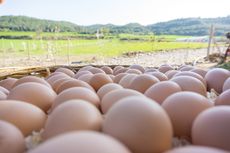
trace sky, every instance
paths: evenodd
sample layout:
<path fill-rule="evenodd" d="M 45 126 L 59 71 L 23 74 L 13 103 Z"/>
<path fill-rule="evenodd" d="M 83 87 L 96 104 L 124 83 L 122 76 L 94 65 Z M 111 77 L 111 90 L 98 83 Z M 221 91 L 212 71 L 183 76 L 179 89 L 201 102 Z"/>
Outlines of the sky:
<path fill-rule="evenodd" d="M 211 17 L 222 17 L 230 15 L 230 0 L 5 0 L 5 2 L 0 5 L 0 16 L 7 15 L 22 15 L 44 19 L 58 20 L 69 21 L 81 25 L 104 24 L 113 23 L 111 24 L 122 25 L 129 23 L 139 23 L 143 25 L 154 24 L 152 23 L 162 22 L 178 18 L 197 17 L 207 18 Z"/>

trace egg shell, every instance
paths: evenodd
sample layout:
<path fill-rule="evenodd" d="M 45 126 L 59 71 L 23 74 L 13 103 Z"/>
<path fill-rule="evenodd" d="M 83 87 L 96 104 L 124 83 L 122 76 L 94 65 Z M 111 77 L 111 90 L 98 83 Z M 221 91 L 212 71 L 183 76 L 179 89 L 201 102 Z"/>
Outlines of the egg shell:
<path fill-rule="evenodd" d="M 165 153 L 227 153 L 226 151 L 219 149 L 211 147 L 197 146 L 186 146 L 184 147 L 180 147 L 164 152 Z"/>
<path fill-rule="evenodd" d="M 1 86 L 7 89 L 7 90 L 11 90 L 12 89 L 14 84 L 18 79 L 12 78 L 8 78 L 0 81 L 0 86 Z"/>
<path fill-rule="evenodd" d="M 108 66 L 102 66 L 101 69 L 107 74 L 113 74 L 113 69 Z"/>
<path fill-rule="evenodd" d="M 56 68 L 55 72 L 61 72 L 66 74 L 71 77 L 74 77 L 75 73 L 71 70 L 67 68 L 61 67 L 57 69 Z"/>
<path fill-rule="evenodd" d="M 178 77 L 173 77 L 170 81 L 176 82 L 180 87 L 181 87 L 182 91 L 189 91 L 198 93 L 206 97 L 207 93 L 206 88 L 203 83 L 199 80 L 193 77 L 189 76 L 176 76 Z"/>
<path fill-rule="evenodd" d="M 0 120 L 3 120 L 9 122 L 13 124 L 20 129 L 24 136 L 26 136 L 30 135 L 32 131 L 40 131 L 41 128 L 43 128 L 46 120 L 46 114 L 39 108 L 31 104 L 25 102 L 13 100 L 4 100 L 0 101 Z"/>
<path fill-rule="evenodd" d="M 208 71 L 207 70 L 199 69 L 201 68 L 196 68 L 189 71 L 196 73 L 200 75 L 204 78 Z"/>
<path fill-rule="evenodd" d="M 89 84 L 91 79 L 94 75 L 92 74 L 84 74 L 82 75 L 77 79 L 83 81 Z"/>
<path fill-rule="evenodd" d="M 94 74 L 94 76 L 90 79 L 89 84 L 97 91 L 104 85 L 110 83 L 114 82 L 113 81 L 107 74 L 103 74 L 99 73 L 100 74 Z"/>
<path fill-rule="evenodd" d="M 140 65 L 136 64 L 132 64 L 134 65 L 129 66 L 129 69 L 134 69 L 138 70 L 142 73 L 146 72 L 145 71 L 145 68 Z"/>
<path fill-rule="evenodd" d="M 160 72 L 150 72 L 152 73 L 148 73 L 148 74 L 153 76 L 159 79 L 159 81 L 167 81 L 168 79 L 168 78 L 164 73 Z"/>
<path fill-rule="evenodd" d="M 99 68 L 94 67 L 87 70 L 94 74 L 101 73 L 105 74 L 105 72 Z"/>
<path fill-rule="evenodd" d="M 116 89 L 118 90 L 114 90 L 110 92 L 105 95 L 104 96 L 101 101 L 101 109 L 103 113 L 109 112 L 107 111 L 116 103 L 120 100 L 126 97 L 133 96 L 143 96 L 143 97 L 145 96 L 141 93 L 137 91 L 130 89 Z"/>
<path fill-rule="evenodd" d="M 82 131 L 80 132 L 70 132 L 53 138 L 49 140 L 48 140 L 34 149 L 28 152 L 29 153 L 131 153 L 124 145 L 115 139 L 107 135 L 102 134 L 97 132 L 89 131 Z"/>
<path fill-rule="evenodd" d="M 93 74 L 89 71 L 78 71 L 74 76 L 73 78 L 78 79 L 81 75 L 88 74 Z"/>
<path fill-rule="evenodd" d="M 125 88 L 129 88 L 129 86 L 130 86 L 133 79 L 135 79 L 135 77 L 139 76 L 136 74 L 128 74 L 123 77 L 122 78 L 119 82 L 120 85 Z"/>
<path fill-rule="evenodd" d="M 15 87 L 24 83 L 30 82 L 34 82 L 42 84 L 50 88 L 52 88 L 49 83 L 44 80 L 44 79 L 34 76 L 25 76 L 17 80 L 13 86 L 14 89 Z"/>
<path fill-rule="evenodd" d="M 12 89 L 7 98 L 7 99 L 12 100 L 18 100 L 30 103 L 40 108 L 45 112 L 48 111 L 53 103 L 57 95 L 52 89 L 42 84 L 33 82 L 27 82 L 29 83 L 24 83 L 20 85 L 19 85 Z"/>
<path fill-rule="evenodd" d="M 226 79 L 223 85 L 223 89 L 221 90 L 225 91 L 229 89 L 230 89 L 230 77 L 227 79 Z"/>
<path fill-rule="evenodd" d="M 172 143 L 172 138 L 173 132 L 171 123 L 169 118 L 165 111 L 161 108 L 159 104 L 145 97 L 132 96 L 122 99 L 113 106 L 108 112 L 105 117 L 102 128 L 103 132 L 114 137 L 124 144 L 134 153 L 143 153 L 162 152 L 167 150 L 171 148 Z"/>
<path fill-rule="evenodd" d="M 167 98 L 165 100 L 162 104 L 162 106 L 170 117 L 173 127 L 174 132 L 174 136 L 185 138 L 185 139 L 190 140 L 191 136 L 191 133 L 192 125 L 196 117 L 203 111 L 207 109 L 212 107 L 213 105 L 208 99 L 201 95 L 193 92 L 178 92 L 173 94 Z"/>
<path fill-rule="evenodd" d="M 208 89 L 209 92 L 212 88 L 213 89 L 220 94 L 222 91 L 224 82 L 230 77 L 230 72 L 228 70 L 220 68 L 214 68 L 210 70 L 209 70 L 205 76 L 205 79 L 207 83 Z"/>
<path fill-rule="evenodd" d="M 72 80 L 72 78 L 61 78 L 53 82 L 52 86 L 53 90 L 57 93 L 58 88 L 62 85 L 62 83 L 68 80 Z"/>
<path fill-rule="evenodd" d="M 62 104 L 61 104 L 49 115 L 45 125 L 44 131 L 42 134 L 43 139 L 49 139 L 60 134 L 72 131 L 89 130 L 95 131 L 99 131 L 101 130 L 102 122 L 102 116 L 98 109 L 92 104 L 86 101 L 82 100 L 69 100 Z"/>
<path fill-rule="evenodd" d="M 206 110 L 199 115 L 194 122 L 192 129 L 192 141 L 194 145 L 208 146 L 213 147 L 219 148 L 225 150 L 229 152 L 230 150 L 230 131 L 229 133 L 230 125 L 230 107 L 228 106 L 217 106 Z"/>
<path fill-rule="evenodd" d="M 230 105 L 230 89 L 227 90 L 223 92 L 217 97 L 215 101 L 215 105 Z"/>
<path fill-rule="evenodd" d="M 170 70 L 165 73 L 165 74 L 169 80 L 170 79 L 173 78 L 174 75 L 180 72 L 181 71 L 175 70 Z"/>
<path fill-rule="evenodd" d="M 0 119 L 0 152 L 3 153 L 24 153 L 26 146 L 25 147 L 25 142 L 24 137 L 20 130 L 12 124 L 8 122 L 2 121 Z"/>
<path fill-rule="evenodd" d="M 53 106 L 52 104 L 51 110 L 56 109 L 54 108 L 61 104 L 69 100 L 76 99 L 78 99 L 85 100 L 91 103 L 97 107 L 99 107 L 100 103 L 100 100 L 97 94 L 91 90 L 87 88 L 83 87 L 72 87 L 74 88 L 70 88 L 65 90 L 58 95 L 57 96 L 54 101 Z"/>
<path fill-rule="evenodd" d="M 124 88 L 120 85 L 115 83 L 109 83 L 103 86 L 97 91 L 97 95 L 98 95 L 101 100 L 104 96 L 105 95 L 111 91 L 118 89 L 122 89 Z"/>
<path fill-rule="evenodd" d="M 66 78 L 70 78 L 71 77 L 65 74 L 60 72 L 60 74 L 54 75 L 46 79 L 47 82 L 52 86 L 53 86 L 54 82 L 60 79 Z"/>
<path fill-rule="evenodd" d="M 130 85 L 127 87 L 129 88 L 140 92 L 143 93 L 151 86 L 159 82 L 159 80 L 155 77 L 151 75 L 147 74 L 141 74 L 143 75 L 139 75 L 135 77 L 135 78 L 131 80 Z"/>
<path fill-rule="evenodd" d="M 155 101 L 160 104 L 162 104 L 165 99 L 171 95 L 177 92 L 178 92 L 182 91 L 181 87 L 176 83 L 171 81 L 162 81 L 164 82 L 159 82 L 153 85 L 149 88 L 146 90 L 144 94 L 149 98 Z"/>
<path fill-rule="evenodd" d="M 174 70 L 175 69 L 171 66 L 165 65 L 161 66 L 157 69 L 160 71 L 160 72 L 165 73 L 170 70 Z"/>
<path fill-rule="evenodd" d="M 118 65 L 114 67 L 113 70 L 113 75 L 114 73 L 114 72 L 122 68 L 125 68 L 122 66 Z"/>
<path fill-rule="evenodd" d="M 61 83 L 58 87 L 56 91 L 57 93 L 58 94 L 67 89 L 74 87 L 84 87 L 89 89 L 95 92 L 95 90 L 87 83 L 83 81 L 75 79 L 71 79 L 67 80 Z"/>
<path fill-rule="evenodd" d="M 126 73 L 133 74 L 138 74 L 138 75 L 143 73 L 139 70 L 137 69 L 127 69 L 129 70 L 125 71 Z"/>
<path fill-rule="evenodd" d="M 129 73 L 120 73 L 114 77 L 113 82 L 115 83 L 119 83 L 119 82 L 122 78 L 128 74 Z"/>

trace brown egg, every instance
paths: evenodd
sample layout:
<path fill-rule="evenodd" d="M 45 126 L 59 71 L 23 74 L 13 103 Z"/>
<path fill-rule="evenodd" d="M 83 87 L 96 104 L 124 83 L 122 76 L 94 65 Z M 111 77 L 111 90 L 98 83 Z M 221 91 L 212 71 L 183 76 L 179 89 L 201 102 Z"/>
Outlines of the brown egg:
<path fill-rule="evenodd" d="M 107 74 L 113 74 L 113 69 L 108 66 L 104 66 L 100 68 Z"/>
<path fill-rule="evenodd" d="M 160 81 L 155 77 L 148 74 L 141 74 L 143 75 L 139 75 L 135 77 L 135 78 L 131 80 L 130 85 L 127 87 L 129 88 L 140 92 L 143 93 L 151 86 L 156 83 Z"/>
<path fill-rule="evenodd" d="M 47 82 L 52 86 L 53 86 L 54 82 L 60 79 L 67 78 L 71 78 L 71 77 L 65 74 L 60 72 L 60 74 L 54 75 L 46 79 Z"/>
<path fill-rule="evenodd" d="M 83 81 L 89 84 L 91 79 L 94 75 L 92 74 L 86 74 L 82 75 L 77 79 Z"/>
<path fill-rule="evenodd" d="M 116 83 L 120 83 L 119 82 L 123 77 L 127 75 L 127 73 L 119 73 L 119 74 L 115 76 L 113 80 L 115 84 Z"/>
<path fill-rule="evenodd" d="M 73 76 L 75 75 L 73 71 L 67 68 L 61 67 L 62 68 L 58 68 L 58 69 L 54 71 L 57 72 L 61 72 L 66 74 L 71 77 L 75 77 Z"/>
<path fill-rule="evenodd" d="M 51 77 L 55 76 L 56 75 L 63 75 L 63 74 L 67 76 L 68 76 L 68 75 L 62 72 L 54 72 L 52 73 L 45 78 L 45 80 L 47 80 Z"/>
<path fill-rule="evenodd" d="M 207 94 L 206 89 L 203 83 L 199 80 L 193 77 L 189 76 L 178 76 L 173 78 L 169 81 L 177 82 L 176 83 L 181 87 L 182 91 L 190 91 L 198 93 L 204 96 L 208 95 Z"/>
<path fill-rule="evenodd" d="M 118 89 L 122 89 L 124 88 L 120 85 L 115 83 L 109 83 L 103 86 L 97 91 L 97 95 L 98 95 L 101 100 L 104 96 L 105 95 L 111 91 Z"/>
<path fill-rule="evenodd" d="M 93 104 L 97 107 L 99 107 L 100 103 L 100 100 L 97 94 L 91 90 L 87 88 L 83 87 L 75 87 L 67 89 L 62 92 L 56 97 L 52 106 L 52 110 L 58 106 L 59 105 L 69 100 L 76 99 L 86 100 L 87 101 Z"/>
<path fill-rule="evenodd" d="M 178 70 L 183 71 L 190 71 L 194 69 L 195 69 L 195 67 L 188 65 L 185 66 Z"/>
<path fill-rule="evenodd" d="M 221 90 L 225 91 L 229 89 L 230 89 L 230 77 L 227 79 L 226 79 L 223 85 L 223 89 Z"/>
<path fill-rule="evenodd" d="M 2 121 L 0 119 L 0 152 L 3 153 L 24 153 L 26 148 L 25 143 L 24 137 L 20 130 L 12 124 L 8 122 Z"/>
<path fill-rule="evenodd" d="M 122 69 L 118 69 L 116 72 L 115 70 L 113 74 L 115 75 L 115 76 L 121 73 L 125 73 L 128 69 L 129 70 L 128 68 L 120 68 Z"/>
<path fill-rule="evenodd" d="M 103 74 L 99 73 L 100 74 L 94 74 L 94 75 L 90 80 L 89 84 L 97 91 L 104 85 L 110 83 L 114 82 L 113 81 L 107 74 Z"/>
<path fill-rule="evenodd" d="M 170 79 L 176 74 L 180 72 L 181 71 L 175 70 L 170 70 L 166 72 L 165 75 L 166 75 L 168 79 Z"/>
<path fill-rule="evenodd" d="M 52 88 L 49 83 L 44 80 L 44 79 L 34 76 L 27 76 L 23 77 L 17 80 L 13 86 L 14 89 L 15 87 L 24 83 L 30 82 L 34 82 L 42 84 L 50 88 Z"/>
<path fill-rule="evenodd" d="M 102 134 L 97 132 L 89 131 L 81 131 L 79 132 L 70 132 L 66 134 L 63 134 L 52 139 L 48 140 L 29 152 L 27 153 L 131 153 L 124 145 L 115 139 L 107 135 Z"/>
<path fill-rule="evenodd" d="M 5 88 L 1 86 L 0 87 L 0 91 L 7 95 L 9 94 L 9 90 L 8 90 Z"/>
<path fill-rule="evenodd" d="M 192 129 L 192 141 L 194 145 L 198 145 L 214 147 L 226 150 L 229 152 L 230 150 L 230 131 L 229 133 L 230 125 L 230 107 L 228 106 L 218 106 L 208 109 L 200 114 L 196 119 L 194 122 Z"/>
<path fill-rule="evenodd" d="M 145 97 L 132 96 L 127 98 L 122 99 L 113 106 L 108 112 L 105 117 L 102 128 L 103 132 L 114 137 L 124 144 L 134 153 L 160 153 L 167 150 L 171 148 L 172 137 L 173 133 L 172 126 L 169 118 L 165 111 L 155 102 Z"/>
<path fill-rule="evenodd" d="M 46 115 L 42 110 L 35 106 L 31 104 L 25 102 L 13 100 L 3 100 L 1 101 L 0 102 L 0 120 L 3 120 L 9 122 L 13 124 L 21 130 L 24 136 L 26 136 L 30 135 L 32 131 L 40 131 L 41 128 L 43 128 L 46 120 Z"/>
<path fill-rule="evenodd" d="M 52 87 L 55 92 L 57 92 L 58 88 L 62 85 L 62 83 L 68 80 L 72 80 L 72 78 L 63 78 L 59 79 L 53 82 Z"/>
<path fill-rule="evenodd" d="M 32 104 L 40 108 L 44 111 L 48 111 L 53 103 L 53 102 L 57 95 L 56 94 L 52 89 L 42 84 L 37 83 L 33 82 L 27 82 L 29 83 L 24 83 L 20 85 L 19 85 L 12 89 L 7 98 L 7 99 L 12 100 L 18 100 L 27 102 Z"/>
<path fill-rule="evenodd" d="M 206 74 L 208 71 L 206 70 L 201 69 L 197 68 L 196 68 L 189 71 L 196 73 L 200 75 L 204 78 Z"/>
<path fill-rule="evenodd" d="M 164 152 L 165 153 L 227 153 L 226 151 L 219 149 L 211 147 L 197 146 L 186 146 L 184 147 L 180 147 Z"/>
<path fill-rule="evenodd" d="M 92 104 L 86 101 L 82 100 L 70 100 L 60 105 L 49 115 L 45 125 L 44 131 L 41 136 L 45 139 L 49 139 L 50 138 L 58 135 L 64 133 L 72 131 L 88 130 L 99 131 L 101 130 L 102 122 L 102 116 L 98 109 Z"/>
<path fill-rule="evenodd" d="M 165 65 L 163 65 L 159 67 L 158 70 L 163 73 L 165 73 L 170 70 L 174 70 L 175 69 L 171 66 Z"/>
<path fill-rule="evenodd" d="M 162 104 L 162 106 L 166 111 L 170 118 L 173 126 L 175 136 L 185 138 L 189 140 L 190 140 L 191 132 L 192 125 L 196 117 L 203 111 L 213 106 L 213 105 L 208 99 L 201 95 L 193 92 L 178 92 L 173 94 L 167 98 L 165 100 Z"/>
<path fill-rule="evenodd" d="M 122 78 L 119 82 L 120 85 L 125 88 L 129 88 L 130 85 L 133 79 L 135 79 L 135 77 L 139 76 L 136 74 L 128 74 L 123 77 Z"/>
<path fill-rule="evenodd" d="M 129 69 L 124 73 L 134 74 L 138 74 L 138 75 L 143 73 L 139 70 L 135 69 Z"/>
<path fill-rule="evenodd" d="M 6 100 L 7 98 L 7 96 L 4 92 L 0 91 L 0 100 Z"/>
<path fill-rule="evenodd" d="M 11 90 L 11 88 L 13 88 L 14 83 L 19 79 L 12 78 L 8 78 L 0 81 L 0 86 L 1 86 L 7 89 L 7 90 Z"/>
<path fill-rule="evenodd" d="M 148 73 L 148 74 L 153 76 L 159 79 L 159 81 L 167 81 L 168 79 L 168 78 L 164 73 L 160 72 L 150 72 L 152 73 Z"/>
<path fill-rule="evenodd" d="M 118 70 L 125 67 L 119 65 L 117 67 L 116 65 L 113 69 L 113 73 Z"/>
<path fill-rule="evenodd" d="M 78 71 L 74 76 L 73 78 L 77 79 L 81 76 L 85 74 L 93 74 L 89 71 Z"/>
<path fill-rule="evenodd" d="M 146 72 L 145 71 L 145 68 L 140 65 L 136 64 L 132 64 L 134 65 L 129 66 L 129 69 L 134 69 L 138 70 L 142 73 Z"/>
<path fill-rule="evenodd" d="M 173 77 L 184 76 L 190 76 L 195 78 L 199 80 L 203 83 L 205 87 L 207 87 L 207 83 L 206 82 L 202 76 L 194 72 L 187 71 L 183 71 L 183 72 L 178 73 L 173 76 Z"/>
<path fill-rule="evenodd" d="M 57 91 L 58 94 L 67 89 L 74 87 L 84 87 L 89 89 L 95 92 L 95 90 L 87 83 L 83 81 L 75 79 L 73 79 L 69 80 L 71 79 L 67 80 L 61 83 L 59 87 L 58 87 L 56 91 Z"/>
<path fill-rule="evenodd" d="M 104 96 L 101 101 L 101 109 L 104 114 L 116 103 L 120 100 L 126 97 L 133 96 L 144 96 L 144 95 L 137 91 L 129 89 L 116 89 L 118 90 L 114 90 L 110 92 L 105 95 Z"/>
<path fill-rule="evenodd" d="M 215 105 L 230 105 L 230 89 L 227 90 L 223 92 L 217 97 L 215 101 Z"/>
<path fill-rule="evenodd" d="M 177 92 L 178 92 L 182 91 L 181 87 L 176 83 L 171 81 L 162 81 L 164 82 L 160 82 L 153 85 L 149 88 L 148 88 L 144 94 L 151 99 L 155 101 L 160 104 L 162 104 L 165 99 L 169 96 Z"/>
<path fill-rule="evenodd" d="M 87 70 L 94 74 L 101 73 L 105 74 L 105 72 L 99 68 L 94 67 Z"/>
<path fill-rule="evenodd" d="M 115 76 L 111 74 L 107 75 L 113 80 L 114 80 Z"/>
<path fill-rule="evenodd" d="M 209 70 L 205 76 L 205 80 L 206 80 L 208 86 L 208 90 L 214 89 L 216 92 L 221 93 L 222 91 L 223 85 L 226 79 L 228 79 L 230 76 L 230 72 L 227 70 L 220 68 L 214 68 L 210 70 Z"/>
<path fill-rule="evenodd" d="M 94 67 L 90 65 L 86 66 L 85 66 L 79 69 L 78 72 L 84 71 L 88 71 L 90 69 Z"/>
<path fill-rule="evenodd" d="M 146 69 L 144 73 L 153 72 L 159 72 L 159 70 L 154 68 L 149 68 L 151 69 Z"/>

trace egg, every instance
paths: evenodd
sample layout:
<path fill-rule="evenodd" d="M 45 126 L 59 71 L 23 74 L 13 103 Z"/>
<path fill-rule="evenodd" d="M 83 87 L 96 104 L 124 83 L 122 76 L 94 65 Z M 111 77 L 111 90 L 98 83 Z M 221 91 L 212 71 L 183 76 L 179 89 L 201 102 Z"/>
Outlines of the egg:
<path fill-rule="evenodd" d="M 114 73 L 115 72 L 120 69 L 125 67 L 122 67 L 124 66 L 118 65 L 114 67 L 113 70 L 113 75 Z"/>
<path fill-rule="evenodd" d="M 95 92 L 95 91 L 89 84 L 85 82 L 80 80 L 73 79 L 69 80 L 71 79 L 67 80 L 61 83 L 58 87 L 56 91 L 58 94 L 67 89 L 74 87 L 84 87 L 89 89 Z"/>
<path fill-rule="evenodd" d="M 61 104 L 49 115 L 45 125 L 44 131 L 42 134 L 43 139 L 49 139 L 60 134 L 72 131 L 91 130 L 95 131 L 99 131 L 101 130 L 102 122 L 102 116 L 97 108 L 92 104 L 86 101 L 82 100 L 69 100 L 62 104 Z"/>
<path fill-rule="evenodd" d="M 177 148 L 164 152 L 165 153 L 227 153 L 226 151 L 219 149 L 211 147 L 197 146 L 184 146 L 186 147 L 181 147 Z"/>
<path fill-rule="evenodd" d="M 25 143 L 24 137 L 20 130 L 12 124 L 8 122 L 2 121 L 0 119 L 0 152 L 3 153 L 24 153 L 26 148 Z"/>
<path fill-rule="evenodd" d="M 85 74 L 93 74 L 89 71 L 78 71 L 74 76 L 73 78 L 77 79 L 81 76 Z"/>
<path fill-rule="evenodd" d="M 163 65 L 159 67 L 158 70 L 163 73 L 165 73 L 170 70 L 174 70 L 174 68 L 172 66 L 168 65 Z"/>
<path fill-rule="evenodd" d="M 122 69 L 118 69 L 116 72 L 115 70 L 113 74 L 115 75 L 115 76 L 121 73 L 125 73 L 128 69 L 129 70 L 128 68 L 120 68 Z"/>
<path fill-rule="evenodd" d="M 104 96 L 101 101 L 101 109 L 104 114 L 117 102 L 121 99 L 129 96 L 144 96 L 144 95 L 137 91 L 129 89 L 116 89 L 118 90 L 114 90 L 110 92 L 105 95 Z"/>
<path fill-rule="evenodd" d="M 124 144 L 134 153 L 150 153 L 154 152 L 159 153 L 167 150 L 171 148 L 172 143 L 172 138 L 173 132 L 171 123 L 169 118 L 165 111 L 161 108 L 159 104 L 145 97 L 132 96 L 122 99 L 113 106 L 108 112 L 105 117 L 102 128 L 102 131 L 107 134 L 112 136 L 117 139 Z"/>
<path fill-rule="evenodd" d="M 72 87 L 74 88 L 70 88 L 65 90 L 58 95 L 57 96 L 55 99 L 53 104 L 51 108 L 52 110 L 54 109 L 59 105 L 69 100 L 76 99 L 86 100 L 87 101 L 91 103 L 97 107 L 99 107 L 100 103 L 100 100 L 97 94 L 91 90 L 87 88 L 83 87 Z"/>
<path fill-rule="evenodd" d="M 134 65 L 129 66 L 129 69 L 134 69 L 138 70 L 142 73 L 144 73 L 145 69 L 145 68 L 140 65 L 136 64 L 132 64 Z"/>
<path fill-rule="evenodd" d="M 137 76 L 133 79 L 131 81 L 129 86 L 127 87 L 129 88 L 140 92 L 143 93 L 151 86 L 156 83 L 160 81 L 155 77 L 148 74 L 143 74 L 138 76 Z"/>
<path fill-rule="evenodd" d="M 155 101 L 160 104 L 162 104 L 165 99 L 169 96 L 175 93 L 182 91 L 181 87 L 176 83 L 171 81 L 162 81 L 164 82 L 160 82 L 153 85 L 149 88 L 146 90 L 144 94 L 149 98 Z"/>
<path fill-rule="evenodd" d="M 223 92 L 217 97 L 215 101 L 215 105 L 230 105 L 230 89 L 227 90 Z"/>
<path fill-rule="evenodd" d="M 47 82 L 52 86 L 53 86 L 54 82 L 60 79 L 67 78 L 71 78 L 71 77 L 65 74 L 60 72 L 60 74 L 54 75 L 46 79 Z"/>
<path fill-rule="evenodd" d="M 7 99 L 12 100 L 18 100 L 27 102 L 32 104 L 40 108 L 44 111 L 48 111 L 53 103 L 53 102 L 57 95 L 56 94 L 52 89 L 40 83 L 28 82 L 29 83 L 24 83 L 20 85 L 19 85 L 12 89 L 7 98 Z"/>
<path fill-rule="evenodd" d="M 153 72 L 159 72 L 159 70 L 154 68 L 148 68 L 150 69 L 146 69 L 144 73 Z"/>
<path fill-rule="evenodd" d="M 229 133 L 230 125 L 230 107 L 228 106 L 217 106 L 206 110 L 199 115 L 195 120 L 193 124 L 192 131 L 192 141 L 194 145 L 208 146 L 213 147 L 219 148 L 225 150 L 229 152 L 230 150 L 230 131 Z"/>
<path fill-rule="evenodd" d="M 191 134 L 192 125 L 196 117 L 203 111 L 207 109 L 212 107 L 213 105 L 208 99 L 201 95 L 193 92 L 177 92 L 166 98 L 162 104 L 162 106 L 165 110 L 169 116 L 171 120 L 173 126 L 174 134 L 177 137 L 184 138 L 188 140 L 190 140 Z"/>
<path fill-rule="evenodd" d="M 130 85 L 133 79 L 135 79 L 135 77 L 139 76 L 136 74 L 128 74 L 123 77 L 122 78 L 119 82 L 120 85 L 125 88 L 129 88 Z"/>
<path fill-rule="evenodd" d="M 9 122 L 13 124 L 18 128 L 20 129 L 24 136 L 26 136 L 30 135 L 32 131 L 40 131 L 44 126 L 46 119 L 46 114 L 39 108 L 31 104 L 25 102 L 13 100 L 4 100 L 0 101 L 0 120 L 3 120 Z"/>
<path fill-rule="evenodd" d="M 6 100 L 7 98 L 7 96 L 4 92 L 0 91 L 0 100 Z"/>
<path fill-rule="evenodd" d="M 119 83 L 119 82 L 122 78 L 128 74 L 129 73 L 120 73 L 114 77 L 113 82 L 115 83 Z"/>
<path fill-rule="evenodd" d="M 165 75 L 166 75 L 168 79 L 170 79 L 176 74 L 180 72 L 181 71 L 175 70 L 170 70 L 166 72 Z"/>
<path fill-rule="evenodd" d="M 109 77 L 113 80 L 114 80 L 115 76 L 111 74 L 108 74 Z"/>
<path fill-rule="evenodd" d="M 79 132 L 70 132 L 53 138 L 43 143 L 34 149 L 28 152 L 29 153 L 131 153 L 124 145 L 115 139 L 107 135 L 102 134 L 97 132 L 89 131 L 83 131 Z"/>
<path fill-rule="evenodd" d="M 24 83 L 30 82 L 34 82 L 42 84 L 50 88 L 52 88 L 49 83 L 44 80 L 44 79 L 34 76 L 25 76 L 19 79 L 14 83 L 13 88 L 15 88 L 15 87 Z"/>
<path fill-rule="evenodd" d="M 207 94 L 206 88 L 205 87 L 203 83 L 199 80 L 193 77 L 189 76 L 176 76 L 178 77 L 174 77 L 170 80 L 174 82 L 175 82 L 181 87 L 182 91 L 190 91 L 198 93 L 204 96 L 208 95 Z"/>
<path fill-rule="evenodd" d="M 200 75 L 204 78 L 208 71 L 207 70 L 199 69 L 201 68 L 196 68 L 189 71 L 196 73 Z"/>
<path fill-rule="evenodd" d="M 13 88 L 14 83 L 19 79 L 12 78 L 8 78 L 0 81 L 0 86 L 1 86 L 7 89 L 7 90 L 11 90 L 11 88 Z"/>
<path fill-rule="evenodd" d="M 186 65 L 178 70 L 183 71 L 190 71 L 194 69 L 195 69 L 195 67 L 188 65 Z"/>
<path fill-rule="evenodd" d="M 57 80 L 53 82 L 52 86 L 53 90 L 57 93 L 58 88 L 61 86 L 63 82 L 70 80 L 72 80 L 72 78 L 59 78 L 61 79 L 57 79 Z"/>
<path fill-rule="evenodd" d="M 89 84 L 91 79 L 94 75 L 92 74 L 86 74 L 82 75 L 77 79 L 83 81 Z"/>
<path fill-rule="evenodd" d="M 160 72 L 150 72 L 152 73 L 148 73 L 148 74 L 153 76 L 159 79 L 159 81 L 167 81 L 168 79 L 168 78 L 164 73 Z"/>
<path fill-rule="evenodd" d="M 115 83 L 109 83 L 103 86 L 97 91 L 97 95 L 98 95 L 101 100 L 104 96 L 105 95 L 111 91 L 119 89 L 123 89 L 124 88 L 120 85 Z"/>
<path fill-rule="evenodd" d="M 222 91 L 226 91 L 226 90 L 230 89 L 230 77 L 227 79 L 226 79 L 223 85 L 223 87 Z"/>
<path fill-rule="evenodd" d="M 57 72 L 61 72 L 66 74 L 71 77 L 74 77 L 75 73 L 71 70 L 67 68 L 61 67 L 56 70 L 54 71 Z"/>
<path fill-rule="evenodd" d="M 0 91 L 5 94 L 8 95 L 9 94 L 9 90 L 8 90 L 5 88 L 1 86 L 0 87 Z"/>
<path fill-rule="evenodd" d="M 107 74 L 113 74 L 113 69 L 108 66 L 102 66 L 101 69 Z"/>
<path fill-rule="evenodd" d="M 104 85 L 110 83 L 114 82 L 113 81 L 109 76 L 105 74 L 100 73 L 98 74 L 94 74 L 94 77 L 93 75 L 89 82 L 90 85 L 97 91 Z"/>
<path fill-rule="evenodd" d="M 105 74 L 105 72 L 99 68 L 93 67 L 87 70 L 94 74 L 101 73 Z"/>
<path fill-rule="evenodd" d="M 86 66 L 84 66 L 77 71 L 79 72 L 84 71 L 88 71 L 90 69 L 94 67 L 90 65 Z"/>
<path fill-rule="evenodd" d="M 138 75 L 143 73 L 139 70 L 137 69 L 127 69 L 129 70 L 125 71 L 126 73 L 133 74 L 138 74 Z"/>
<path fill-rule="evenodd" d="M 205 79 L 207 83 L 208 88 L 209 92 L 212 88 L 213 89 L 220 94 L 222 91 L 224 82 L 226 82 L 224 81 L 230 77 L 230 72 L 227 70 L 220 68 L 214 68 L 210 70 L 209 70 L 205 76 Z"/>

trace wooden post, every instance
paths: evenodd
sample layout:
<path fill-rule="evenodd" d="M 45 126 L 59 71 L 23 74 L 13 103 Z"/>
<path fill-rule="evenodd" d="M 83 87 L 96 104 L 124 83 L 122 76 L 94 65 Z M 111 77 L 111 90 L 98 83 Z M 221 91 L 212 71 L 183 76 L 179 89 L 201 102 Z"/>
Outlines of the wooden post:
<path fill-rule="evenodd" d="M 211 44 L 213 40 L 214 32 L 214 27 L 212 23 L 210 30 L 210 33 L 209 38 L 207 52 L 207 60 L 209 60 L 210 51 L 211 47 Z"/>

